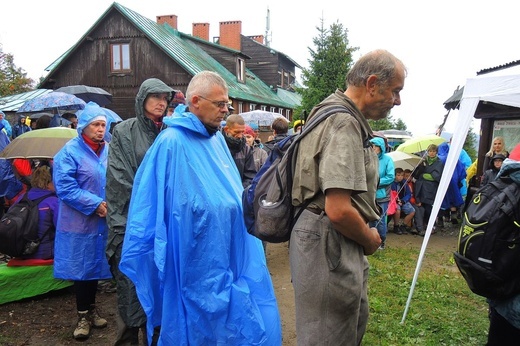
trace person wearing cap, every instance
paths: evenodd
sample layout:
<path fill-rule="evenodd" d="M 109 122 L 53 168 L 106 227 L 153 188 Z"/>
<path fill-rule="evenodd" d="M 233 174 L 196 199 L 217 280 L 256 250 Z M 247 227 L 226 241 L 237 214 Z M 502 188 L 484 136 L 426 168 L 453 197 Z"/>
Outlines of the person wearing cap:
<path fill-rule="evenodd" d="M 302 127 L 305 123 L 305 121 L 299 119 L 295 121 L 293 125 L 293 132 L 296 133 L 300 133 L 302 129 Z"/>
<path fill-rule="evenodd" d="M 54 278 L 74 281 L 78 319 L 73 335 L 75 339 L 87 339 L 90 335 L 91 327 L 98 328 L 106 327 L 107 320 L 100 317 L 96 307 L 96 296 L 98 281 L 112 278 L 105 251 L 107 235 L 105 189 L 108 148 L 104 139 L 108 122 L 106 116 L 96 103 L 88 103 L 83 110 L 79 111 L 78 136 L 72 139 L 54 156 L 53 181 L 58 199 L 58 216 L 55 239 Z"/>
<path fill-rule="evenodd" d="M 180 91 L 176 91 L 174 94 L 174 95 L 168 106 L 167 115 L 167 116 L 171 116 L 173 114 L 176 107 L 181 104 L 184 105 L 186 103 L 184 94 Z"/>
<path fill-rule="evenodd" d="M 490 168 L 485 171 L 482 180 L 482 186 L 487 184 L 495 179 L 502 166 L 503 162 L 506 158 L 503 154 L 496 154 L 491 158 L 490 167 Z"/>
<path fill-rule="evenodd" d="M 117 124 L 113 130 L 108 159 L 106 196 L 107 197 L 108 211 L 107 220 L 109 231 L 106 253 L 116 282 L 117 292 L 118 318 L 118 331 L 116 336 L 115 345 L 137 344 L 139 339 L 139 331 L 145 334 L 146 322 L 146 316 L 137 297 L 134 284 L 119 270 L 119 266 L 127 221 L 130 201 L 135 175 L 146 153 L 156 138 L 166 127 L 162 122 L 168 106 L 174 101 L 184 102 L 184 95 L 178 92 L 176 97 L 172 99 L 174 90 L 157 78 L 149 78 L 142 83 L 136 96 L 135 107 L 136 116 Z"/>

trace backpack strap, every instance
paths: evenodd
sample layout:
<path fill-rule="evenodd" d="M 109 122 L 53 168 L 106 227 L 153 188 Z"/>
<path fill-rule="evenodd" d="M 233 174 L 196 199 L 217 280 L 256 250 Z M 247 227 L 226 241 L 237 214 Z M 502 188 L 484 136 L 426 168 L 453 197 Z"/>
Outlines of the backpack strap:
<path fill-rule="evenodd" d="M 323 121 L 333 114 L 339 112 L 348 112 L 348 109 L 346 107 L 338 105 L 332 105 L 332 106 L 323 108 L 323 110 L 317 112 L 315 116 L 310 119 L 299 135 L 297 135 L 291 146 L 297 145 L 302 138 L 309 133 Z M 291 228 L 291 230 L 300 216 L 303 212 L 310 204 L 313 200 L 305 200 L 302 205 L 298 206 L 300 208 L 297 213 L 293 217 Z M 290 158 L 291 159 L 291 163 L 287 165 L 287 171 L 288 169 L 287 177 L 292 177 L 294 171 L 294 167 L 296 162 L 296 155 Z"/>

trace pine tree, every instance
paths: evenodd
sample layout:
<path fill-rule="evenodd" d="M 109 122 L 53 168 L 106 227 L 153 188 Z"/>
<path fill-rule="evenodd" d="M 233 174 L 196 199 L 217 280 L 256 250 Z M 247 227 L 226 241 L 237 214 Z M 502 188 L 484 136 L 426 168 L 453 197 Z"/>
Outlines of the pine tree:
<path fill-rule="evenodd" d="M 349 47 L 348 34 L 348 30 L 343 27 L 343 25 L 337 22 L 331 25 L 327 31 L 324 26 L 324 20 L 321 18 L 321 27 L 317 27 L 318 35 L 313 39 L 314 49 L 308 47 L 311 57 L 308 61 L 310 66 L 308 69 L 302 69 L 302 81 L 305 87 L 297 90 L 302 96 L 302 103 L 295 111 L 294 119 L 300 119 L 303 111 L 308 114 L 312 108 L 332 93 L 338 88 L 345 89 L 345 78 L 348 71 L 353 64 L 352 53 L 359 49 L 354 47 Z"/>
<path fill-rule="evenodd" d="M 27 77 L 27 73 L 22 68 L 18 68 L 14 63 L 14 56 L 8 53 L 4 53 L 1 44 L 0 47 L 0 97 L 16 94 L 31 90 L 34 84 L 33 80 Z"/>

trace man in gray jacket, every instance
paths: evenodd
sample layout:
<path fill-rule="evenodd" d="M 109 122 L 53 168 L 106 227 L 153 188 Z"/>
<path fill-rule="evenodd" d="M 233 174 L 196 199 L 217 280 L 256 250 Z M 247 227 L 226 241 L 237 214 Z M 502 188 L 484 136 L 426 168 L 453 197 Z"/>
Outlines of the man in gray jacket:
<path fill-rule="evenodd" d="M 146 338 L 146 316 L 140 304 L 133 284 L 119 269 L 122 248 L 128 215 L 128 209 L 135 175 L 146 153 L 160 132 L 166 127 L 162 122 L 174 90 L 158 79 L 150 78 L 142 83 L 138 92 L 135 105 L 136 117 L 128 119 L 117 125 L 114 129 L 109 149 L 106 188 L 106 198 L 108 209 L 107 221 L 109 230 L 106 253 L 117 286 L 118 304 L 118 334 L 114 345 L 139 345 L 139 330 L 142 329 L 144 341 Z"/>

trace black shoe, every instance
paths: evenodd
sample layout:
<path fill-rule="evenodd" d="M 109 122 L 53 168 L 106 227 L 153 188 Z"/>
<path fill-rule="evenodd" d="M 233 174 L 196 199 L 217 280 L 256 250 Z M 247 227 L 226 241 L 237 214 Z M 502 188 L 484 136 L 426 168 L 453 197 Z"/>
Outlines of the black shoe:
<path fill-rule="evenodd" d="M 394 232 L 398 235 L 402 235 L 403 233 L 402 228 L 403 227 L 399 225 L 395 227 L 394 228 Z"/>

